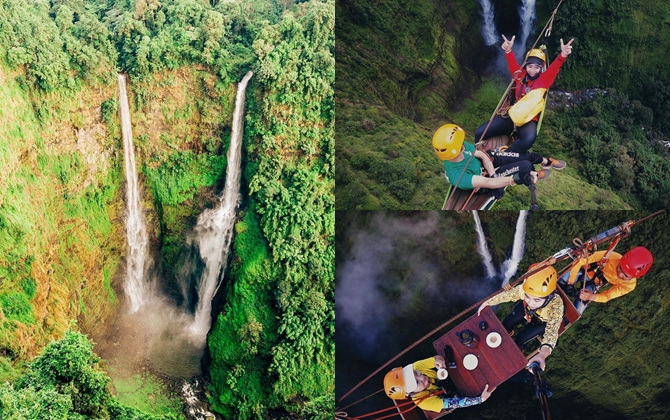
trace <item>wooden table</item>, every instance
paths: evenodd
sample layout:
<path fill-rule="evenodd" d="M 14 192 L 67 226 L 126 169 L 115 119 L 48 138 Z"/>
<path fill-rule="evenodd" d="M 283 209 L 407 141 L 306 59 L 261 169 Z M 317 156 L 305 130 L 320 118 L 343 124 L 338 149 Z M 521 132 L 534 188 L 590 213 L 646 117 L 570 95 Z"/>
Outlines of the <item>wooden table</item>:
<path fill-rule="evenodd" d="M 447 367 L 449 377 L 453 382 L 458 390 L 460 396 L 473 397 L 480 396 L 487 383 L 490 389 L 501 384 L 521 370 L 527 365 L 527 359 L 507 332 L 491 308 L 487 306 L 482 311 L 481 316 L 473 315 L 455 328 L 436 340 L 433 344 L 437 354 L 445 356 L 444 346 L 448 345 L 453 349 L 454 359 L 457 365 L 456 369 Z M 480 339 L 476 347 L 468 347 L 459 341 L 458 333 L 466 329 L 472 331 Z M 490 348 L 486 343 L 486 336 L 492 332 L 498 332 L 503 340 L 497 348 Z M 478 359 L 478 366 L 473 370 L 467 370 L 463 365 L 463 358 L 468 354 L 474 354 Z M 481 321 L 486 321 L 488 325 L 487 329 L 483 331 L 478 328 Z"/>

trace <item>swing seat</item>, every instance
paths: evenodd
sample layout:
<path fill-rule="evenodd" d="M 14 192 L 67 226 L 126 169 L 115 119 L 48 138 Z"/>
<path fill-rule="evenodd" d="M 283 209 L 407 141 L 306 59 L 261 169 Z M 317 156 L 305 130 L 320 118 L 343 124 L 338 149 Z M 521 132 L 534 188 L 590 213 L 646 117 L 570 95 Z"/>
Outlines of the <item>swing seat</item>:
<path fill-rule="evenodd" d="M 450 189 L 451 193 L 444 202 L 442 210 L 488 210 L 495 204 L 496 200 L 492 191 L 488 189 L 481 189 L 477 192 L 472 193 L 472 190 L 463 190 L 452 186 Z M 509 147 L 512 143 L 510 136 L 504 135 L 490 138 L 485 141 L 484 151 L 493 150 L 505 146 Z"/>

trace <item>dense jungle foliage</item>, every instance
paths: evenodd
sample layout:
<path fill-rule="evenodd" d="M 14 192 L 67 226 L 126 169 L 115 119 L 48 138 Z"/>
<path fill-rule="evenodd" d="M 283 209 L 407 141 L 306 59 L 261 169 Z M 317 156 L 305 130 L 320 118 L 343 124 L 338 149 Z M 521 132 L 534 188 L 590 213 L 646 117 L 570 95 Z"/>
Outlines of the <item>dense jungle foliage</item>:
<path fill-rule="evenodd" d="M 254 71 L 247 94 L 243 192 L 248 193 L 243 203 L 223 311 L 209 341 L 213 407 L 228 418 L 262 417 L 270 410 L 283 409 L 315 418 L 332 412 L 334 364 L 333 260 L 334 256 L 334 1 L 314 1 L 79 0 L 19 2 L 7 0 L 0 2 L 0 102 L 0 166 L 0 306 L 0 380 L 16 381 L 26 368 L 24 364 L 48 342 L 63 335 L 71 319 L 78 319 L 83 331 L 99 331 L 123 299 L 117 271 L 125 248 L 123 234 L 123 159 L 118 118 L 116 72 L 128 72 L 136 152 L 147 192 L 145 204 L 161 267 L 171 277 L 178 271 L 187 236 L 202 209 L 213 205 L 224 178 L 236 84 L 249 69 Z"/>
<path fill-rule="evenodd" d="M 366 273 L 354 289 L 368 305 L 381 308 L 380 317 L 369 318 L 370 311 L 364 314 L 338 298 L 336 343 L 337 347 L 336 393 L 337 399 L 377 368 L 433 329 L 461 311 L 500 289 L 501 279 L 487 280 L 481 257 L 477 254 L 474 222 L 471 213 L 439 212 L 338 212 L 336 294 L 345 293 L 343 273 Z M 670 357 L 665 345 L 669 338 L 670 273 L 667 260 L 670 217 L 661 215 L 634 226 L 629 236 L 621 240 L 614 251 L 622 253 L 638 245 L 647 246 L 654 256 L 654 264 L 648 274 L 638 280 L 636 288 L 629 294 L 602 304 L 592 303 L 579 320 L 560 337 L 556 349 L 548 358 L 543 378 L 554 390 L 549 402 L 553 418 L 634 419 L 665 419 L 670 412 L 668 377 Z M 644 212 L 553 212 L 528 213 L 525 252 L 513 281 L 533 263 L 540 261 L 572 243 L 573 238 L 585 239 L 628 220 L 637 220 L 649 214 Z M 473 407 L 458 409 L 448 416 L 457 419 L 485 418 L 494 419 L 542 418 L 533 383 L 521 377 L 509 381 L 500 386 L 484 404 Z M 478 212 L 496 270 L 510 256 L 518 212 Z M 389 367 L 401 366 L 435 354 L 432 341 L 458 324 L 458 320 L 401 357 Z M 391 406 L 389 399 L 382 394 L 346 410 L 352 416 Z M 343 406 L 379 390 L 385 370 L 339 405 Z M 495 311 L 501 319 L 513 308 L 512 303 L 502 305 Z M 376 255 L 375 262 L 362 259 L 363 255 Z M 343 312 L 358 314 L 356 323 Z M 377 338 L 366 341 L 361 332 Z M 444 385 L 453 390 L 453 384 L 448 379 Z"/>
<path fill-rule="evenodd" d="M 106 373 L 100 366 L 100 358 L 93 353 L 93 345 L 84 334 L 68 330 L 61 339 L 47 345 L 41 355 L 33 360 L 28 366 L 26 372 L 12 385 L 6 382 L 0 385 L 0 415 L 2 419 L 11 420 L 36 419 L 50 420 L 104 418 L 126 420 L 177 419 L 176 415 L 153 416 L 121 404 L 110 393 L 109 388 L 110 380 Z"/>
<path fill-rule="evenodd" d="M 341 0 L 336 6 L 338 42 L 337 121 L 337 209 L 439 209 L 448 190 L 441 163 L 429 146 L 433 131 L 444 123 L 453 122 L 466 127 L 467 141 L 473 142 L 474 129 L 489 119 L 509 81 L 509 75 L 493 71 L 500 46 L 486 47 L 480 33 L 482 22 L 479 3 L 454 0 L 446 2 L 423 0 L 406 9 L 400 1 L 388 0 L 374 4 L 352 0 Z M 635 1 L 615 2 L 577 0 L 563 3 L 556 16 L 552 36 L 545 41 L 551 58 L 560 52 L 559 39 L 575 38 L 573 51 L 558 75 L 553 89 L 578 93 L 591 88 L 605 89 L 610 99 L 598 97 L 575 102 L 554 104 L 553 113 L 547 113 L 533 151 L 563 159 L 569 164 L 565 171 L 554 171 L 548 180 L 538 185 L 538 202 L 543 209 L 598 209 L 661 208 L 668 205 L 669 186 L 662 175 L 668 170 L 667 116 L 670 97 L 666 88 L 670 75 L 662 62 L 670 41 L 664 28 L 670 12 L 664 3 Z M 494 3 L 498 31 L 511 35 L 519 32 L 518 2 L 503 0 Z M 509 188 L 497 208 L 506 209 L 528 208 L 529 193 L 524 187 Z M 537 22 L 528 42 L 532 44 L 559 0 L 536 3 Z"/>

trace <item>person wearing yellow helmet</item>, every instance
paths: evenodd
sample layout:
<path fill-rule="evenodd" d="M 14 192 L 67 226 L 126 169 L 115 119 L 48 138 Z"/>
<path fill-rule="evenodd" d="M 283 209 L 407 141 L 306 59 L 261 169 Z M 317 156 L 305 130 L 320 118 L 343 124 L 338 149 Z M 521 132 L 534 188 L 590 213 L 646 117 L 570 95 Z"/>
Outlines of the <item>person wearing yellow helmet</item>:
<path fill-rule="evenodd" d="M 464 141 L 465 133 L 462 128 L 454 124 L 447 124 L 442 126 L 434 133 L 432 141 L 433 148 L 438 157 L 443 160 L 445 172 L 448 181 L 453 184 L 458 183 L 457 187 L 464 190 L 470 190 L 474 188 L 484 188 L 493 189 L 497 198 L 502 197 L 505 186 L 522 184 L 528 185 L 548 176 L 551 170 L 547 169 L 535 172 L 533 164 L 547 164 L 549 160 L 536 153 L 518 153 L 506 151 L 484 151 L 476 149 L 473 144 Z"/>
<path fill-rule="evenodd" d="M 528 276 L 523 283 L 507 291 L 502 292 L 484 302 L 478 310 L 478 316 L 484 307 L 491 305 L 495 305 L 505 302 L 521 301 L 503 321 L 503 325 L 510 334 L 515 327 L 522 324 L 524 328 L 515 338 L 516 345 L 522 350 L 527 342 L 542 334 L 541 344 L 539 353 L 528 361 L 528 365 L 537 362 L 544 371 L 545 360 L 551 353 L 556 345 L 558 338 L 558 332 L 563 319 L 564 307 L 562 299 L 556 294 L 557 280 L 557 272 L 552 266 L 548 266 Z"/>
<path fill-rule="evenodd" d="M 410 398 L 423 410 L 437 412 L 447 409 L 461 408 L 479 404 L 487 400 L 495 388 L 489 390 L 487 384 L 480 397 L 447 398 L 443 395 L 430 395 L 441 389 L 437 384 L 438 379 L 436 369 L 447 369 L 444 357 L 437 355 L 432 357 L 415 362 L 404 367 L 396 367 L 386 374 L 384 380 L 384 388 L 387 396 L 392 399 L 399 400 Z"/>
<path fill-rule="evenodd" d="M 573 38 L 566 44 L 560 39 L 561 52 L 548 68 L 543 71 L 546 61 L 546 54 L 540 49 L 531 49 L 526 57 L 523 69 L 512 51 L 515 35 L 509 40 L 503 35 L 504 42 L 502 46 L 511 76 L 517 81 L 514 96 L 514 102 L 517 102 L 532 90 L 543 88 L 548 90 L 554 82 L 562 65 L 571 53 Z M 512 152 L 527 152 L 536 140 L 539 114 L 533 117 L 531 121 L 516 127 L 518 138 L 508 150 Z M 498 115 L 489 123 L 482 124 L 475 132 L 475 140 L 479 142 L 486 129 L 485 139 L 496 136 L 511 134 L 515 129 L 513 121 L 507 116 Z M 551 159 L 548 165 L 543 165 L 544 167 L 561 170 L 566 166 L 565 162 L 554 159 Z"/>

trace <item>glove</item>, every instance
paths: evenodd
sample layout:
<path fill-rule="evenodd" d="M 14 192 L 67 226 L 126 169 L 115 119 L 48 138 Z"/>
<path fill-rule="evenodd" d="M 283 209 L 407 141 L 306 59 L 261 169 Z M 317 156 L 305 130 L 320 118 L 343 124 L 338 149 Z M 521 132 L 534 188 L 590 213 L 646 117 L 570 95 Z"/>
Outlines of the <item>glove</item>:
<path fill-rule="evenodd" d="M 517 173 L 513 175 L 513 179 L 515 183 L 515 184 L 519 185 L 522 184 L 527 186 L 531 185 L 531 176 L 530 172 L 526 172 L 522 173 Z"/>

